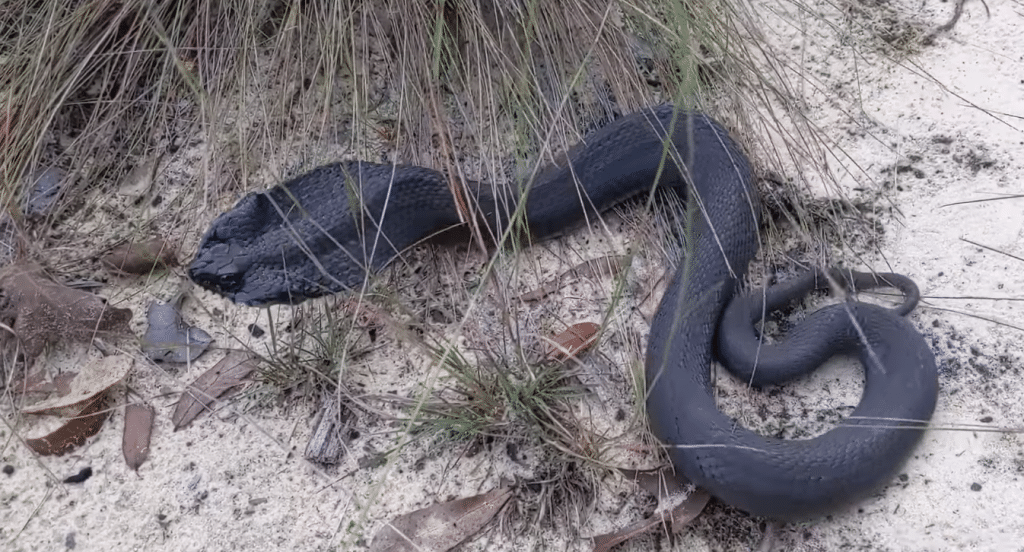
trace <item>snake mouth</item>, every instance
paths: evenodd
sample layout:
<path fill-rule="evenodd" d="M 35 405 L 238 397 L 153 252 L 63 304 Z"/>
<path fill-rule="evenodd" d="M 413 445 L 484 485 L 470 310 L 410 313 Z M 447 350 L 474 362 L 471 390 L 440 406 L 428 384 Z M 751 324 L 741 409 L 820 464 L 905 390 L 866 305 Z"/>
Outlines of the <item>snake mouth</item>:
<path fill-rule="evenodd" d="M 225 274 L 213 274 L 201 271 L 194 268 L 190 270 L 189 277 L 196 283 L 202 287 L 211 291 L 227 296 L 232 297 L 244 287 L 244 275 L 240 272 L 235 271 Z"/>

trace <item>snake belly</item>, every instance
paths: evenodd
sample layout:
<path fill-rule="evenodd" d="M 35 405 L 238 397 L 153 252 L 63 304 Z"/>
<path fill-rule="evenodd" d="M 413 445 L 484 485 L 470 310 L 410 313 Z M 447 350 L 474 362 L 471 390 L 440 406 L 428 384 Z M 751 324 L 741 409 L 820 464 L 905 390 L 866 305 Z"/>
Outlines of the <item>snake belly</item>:
<path fill-rule="evenodd" d="M 520 239 L 543 240 L 578 226 L 628 198 L 658 188 L 672 190 L 688 203 L 688 251 L 674 275 L 653 320 L 646 356 L 647 406 L 651 426 L 680 474 L 727 503 L 753 514 L 785 519 L 820 514 L 855 499 L 888 480 L 919 437 L 922 429 L 848 423 L 812 440 L 782 440 L 763 437 L 741 427 L 719 411 L 715 403 L 710 369 L 719 322 L 758 247 L 759 206 L 749 162 L 726 131 L 709 116 L 664 105 L 623 116 L 586 137 L 570 154 L 568 164 L 544 169 L 523 193 L 497 192 L 479 183 L 467 184 L 471 215 L 495 237 L 511 228 Z M 204 236 L 188 274 L 198 284 L 248 306 L 288 303 L 363 286 L 369 275 L 389 263 L 406 248 L 438 232 L 460 224 L 461 219 L 444 175 L 421 167 L 350 161 L 323 166 L 267 191 L 246 196 L 234 208 L 218 217 Z M 857 414 L 900 416 L 908 411 L 888 408 L 880 394 L 886 382 L 872 374 L 915 369 L 925 373 L 931 354 L 915 330 L 897 314 L 854 304 L 855 317 L 839 316 L 830 331 L 850 333 L 841 320 L 859 322 L 871 351 L 868 380 Z M 934 405 L 934 387 L 908 383 L 901 396 L 915 405 L 909 414 L 920 414 Z M 832 337 L 811 328 L 801 339 L 828 342 Z M 858 349 L 846 339 L 839 353 Z M 753 326 L 742 314 L 734 325 Z M 801 348 L 801 341 L 781 348 Z"/>

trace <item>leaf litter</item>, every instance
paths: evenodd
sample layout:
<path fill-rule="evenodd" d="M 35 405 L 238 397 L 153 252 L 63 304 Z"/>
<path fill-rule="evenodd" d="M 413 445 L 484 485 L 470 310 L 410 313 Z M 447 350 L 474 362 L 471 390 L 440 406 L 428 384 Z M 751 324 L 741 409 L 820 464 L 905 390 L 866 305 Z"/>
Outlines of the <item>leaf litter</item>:
<path fill-rule="evenodd" d="M 512 488 L 503 487 L 480 495 L 432 505 L 397 517 L 387 524 L 376 534 L 369 548 L 370 552 L 445 552 L 457 546 L 483 529 L 503 507 L 512 495 Z"/>
<path fill-rule="evenodd" d="M 574 324 L 555 336 L 551 341 L 551 349 L 548 356 L 556 360 L 561 361 L 576 357 L 592 347 L 597 341 L 600 325 L 590 322 L 583 322 Z"/>
<path fill-rule="evenodd" d="M 138 199 L 146 195 L 150 190 L 156 178 L 160 164 L 163 158 L 163 152 L 146 160 L 135 167 L 123 180 L 118 187 L 117 191 L 118 195 L 126 196 L 134 199 Z"/>
<path fill-rule="evenodd" d="M 540 286 L 519 296 L 520 301 L 531 302 L 540 300 L 558 291 L 568 279 L 581 279 L 588 278 L 595 279 L 601 277 L 615 277 L 630 265 L 632 258 L 628 255 L 610 255 L 583 261 L 555 277 L 543 282 Z"/>
<path fill-rule="evenodd" d="M 29 414 L 50 414 L 70 416 L 76 414 L 90 401 L 126 378 L 135 363 L 129 355 L 110 355 L 90 364 L 69 380 L 64 374 L 54 377 L 53 387 L 57 394 L 47 399 L 23 408 L 22 412 Z"/>
<path fill-rule="evenodd" d="M 43 437 L 26 440 L 26 444 L 37 453 L 43 455 L 62 455 L 82 445 L 90 437 L 99 432 L 109 412 L 106 407 L 112 387 L 124 380 L 131 370 L 135 361 L 128 355 L 112 355 L 90 364 L 67 382 L 51 383 L 57 395 L 21 409 L 25 414 L 52 414 L 70 418 L 58 428 Z M 57 378 L 68 379 L 65 373 Z"/>
<path fill-rule="evenodd" d="M 45 370 L 37 370 L 37 371 L 27 375 L 12 382 L 7 388 L 13 391 L 24 395 L 37 394 L 50 394 L 55 393 L 60 396 L 65 395 L 70 392 L 71 381 L 77 376 L 77 371 L 67 371 L 56 375 L 48 381 L 45 376 Z"/>
<path fill-rule="evenodd" d="M 62 342 L 67 339 L 86 341 L 99 335 L 127 333 L 132 313 L 131 309 L 111 307 L 102 296 L 71 288 L 49 279 L 38 265 L 27 263 L 19 263 L 6 268 L 0 275 L 0 286 L 5 292 L 15 312 L 14 331 L 21 343 L 27 360 L 39 357 L 47 344 Z"/>
<path fill-rule="evenodd" d="M 140 467 L 148 457 L 152 430 L 155 416 L 155 411 L 150 406 L 136 403 L 126 404 L 122 449 L 123 455 L 127 464 L 132 470 L 137 472 Z"/>
<path fill-rule="evenodd" d="M 656 497 L 658 501 L 658 507 L 653 515 L 615 531 L 593 537 L 593 552 L 608 552 L 617 545 L 664 525 L 670 535 L 678 531 L 698 517 L 712 496 L 707 491 L 693 487 L 678 478 L 670 467 L 655 471 L 620 470 L 624 475 L 633 479 L 641 489 Z"/>
<path fill-rule="evenodd" d="M 235 350 L 228 353 L 223 359 L 192 382 L 181 396 L 172 415 L 172 421 L 175 431 L 186 427 L 195 419 L 204 412 L 210 409 L 213 402 L 241 384 L 256 369 L 256 357 L 249 352 Z"/>
<path fill-rule="evenodd" d="M 25 440 L 25 442 L 32 450 L 41 455 L 62 455 L 84 444 L 87 439 L 99 432 L 110 411 L 106 409 L 108 392 L 102 392 L 89 401 L 79 413 L 57 429 L 43 437 Z"/>
<path fill-rule="evenodd" d="M 146 275 L 159 270 L 164 270 L 177 264 L 176 252 L 166 241 L 158 237 L 147 240 L 123 244 L 114 248 L 100 259 L 101 263 L 110 271 L 118 275 Z"/>

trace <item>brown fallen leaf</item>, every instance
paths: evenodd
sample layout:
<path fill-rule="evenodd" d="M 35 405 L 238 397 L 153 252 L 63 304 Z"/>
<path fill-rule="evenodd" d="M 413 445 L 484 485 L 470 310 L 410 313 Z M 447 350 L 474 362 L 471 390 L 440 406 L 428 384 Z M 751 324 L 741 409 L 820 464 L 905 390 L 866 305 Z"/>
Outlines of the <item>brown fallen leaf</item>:
<path fill-rule="evenodd" d="M 704 509 L 711 498 L 710 493 L 703 489 L 696 487 L 693 491 L 686 495 L 685 499 L 674 507 L 671 512 L 671 526 L 673 531 L 678 532 L 681 528 L 697 518 Z"/>
<path fill-rule="evenodd" d="M 593 552 L 608 552 L 617 545 L 647 532 L 666 521 L 656 514 L 628 525 L 616 531 L 610 533 L 592 537 L 593 545 Z"/>
<path fill-rule="evenodd" d="M 172 416 L 172 421 L 175 431 L 186 427 L 197 417 L 209 408 L 211 404 L 229 390 L 241 384 L 246 377 L 256 368 L 256 358 L 250 353 L 243 351 L 231 351 L 228 355 L 190 384 L 179 400 Z"/>
<path fill-rule="evenodd" d="M 103 358 L 86 366 L 69 382 L 67 391 L 23 408 L 22 412 L 29 414 L 51 414 L 69 416 L 77 414 L 83 406 L 97 396 L 106 393 L 108 389 L 120 382 L 130 373 L 134 363 L 134 359 L 127 355 L 112 355 Z"/>
<path fill-rule="evenodd" d="M 12 382 L 8 387 L 12 391 L 25 394 L 51 394 L 56 393 L 57 396 L 63 396 L 68 394 L 71 390 L 71 383 L 78 373 L 74 371 L 63 372 L 55 376 L 50 380 L 46 380 L 44 370 L 39 370 L 31 374 L 28 374 Z"/>
<path fill-rule="evenodd" d="M 126 463 L 132 470 L 136 471 L 148 457 L 150 445 L 150 441 L 155 415 L 155 411 L 149 406 L 133 403 L 126 405 L 122 450 Z"/>
<path fill-rule="evenodd" d="M 0 275 L 0 284 L 10 299 L 16 314 L 14 329 L 22 344 L 26 358 L 33 359 L 42 352 L 46 344 L 71 339 L 83 341 L 98 335 L 127 331 L 132 314 L 131 310 L 112 307 L 101 297 L 84 291 L 73 289 L 53 281 L 46 277 L 39 266 L 28 263 L 19 263 L 8 267 Z"/>
<path fill-rule="evenodd" d="M 576 265 L 554 278 L 547 280 L 538 288 L 525 293 L 519 296 L 520 300 L 526 302 L 538 301 L 560 289 L 565 281 L 574 278 L 588 278 L 613 277 L 619 274 L 624 268 L 628 267 L 631 260 L 631 256 L 616 256 L 612 255 L 584 261 Z"/>
<path fill-rule="evenodd" d="M 688 485 L 679 480 L 670 468 L 654 471 L 619 470 L 628 477 L 632 477 L 642 489 L 658 498 L 658 507 L 654 515 L 636 522 L 616 531 L 593 537 L 593 552 L 608 552 L 616 545 L 647 532 L 660 525 L 665 525 L 668 532 L 676 532 L 696 518 L 703 510 L 712 496 L 705 490 L 697 488 L 687 492 Z"/>
<path fill-rule="evenodd" d="M 549 352 L 549 357 L 559 361 L 575 357 L 588 349 L 596 343 L 600 326 L 590 322 L 582 322 L 571 326 L 553 338 L 552 348 Z"/>
<path fill-rule="evenodd" d="M 168 268 L 177 264 L 176 254 L 173 248 L 163 240 L 159 238 L 154 238 L 147 241 L 128 243 L 114 248 L 100 259 L 101 263 L 110 270 L 118 274 L 147 275 L 154 271 Z"/>
<path fill-rule="evenodd" d="M 374 538 L 369 548 L 370 552 L 446 552 L 463 542 L 481 530 L 497 513 L 511 497 L 512 489 L 507 487 L 497 489 L 484 494 L 434 505 L 399 516 L 383 527 Z"/>
<path fill-rule="evenodd" d="M 676 530 L 693 520 L 703 509 L 711 496 L 704 490 L 693 486 L 687 481 L 676 474 L 672 468 L 667 467 L 659 470 L 642 472 L 631 470 L 619 470 L 628 477 L 633 477 L 641 488 L 658 499 L 660 505 L 666 506 L 684 496 L 684 500 L 672 508 L 671 520 Z"/>
<path fill-rule="evenodd" d="M 98 433 L 108 414 L 106 407 L 108 394 L 104 392 L 95 396 L 92 400 L 88 402 L 76 416 L 70 419 L 63 425 L 44 437 L 26 440 L 26 444 L 33 450 L 42 455 L 62 455 L 80 446 L 90 437 Z"/>

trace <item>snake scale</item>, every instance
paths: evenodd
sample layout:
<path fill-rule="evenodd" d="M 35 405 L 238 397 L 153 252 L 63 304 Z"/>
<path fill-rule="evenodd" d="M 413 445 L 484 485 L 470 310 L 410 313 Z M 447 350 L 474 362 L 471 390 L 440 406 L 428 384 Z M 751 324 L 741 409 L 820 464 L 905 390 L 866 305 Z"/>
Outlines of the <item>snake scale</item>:
<path fill-rule="evenodd" d="M 872 492 L 889 481 L 917 443 L 935 407 L 938 384 L 934 356 L 921 335 L 902 316 L 917 304 L 917 287 L 900 276 L 844 272 L 812 273 L 757 294 L 743 295 L 736 292 L 757 249 L 760 209 L 749 162 L 725 130 L 707 115 L 664 105 L 625 115 L 587 136 L 570 154 L 568 163 L 543 170 L 523 194 L 492 191 L 491 187 L 471 182 L 468 197 L 476 221 L 499 236 L 511 227 L 523 238 L 536 241 L 563 233 L 623 201 L 655 187 L 672 190 L 687 202 L 688 246 L 652 321 L 646 354 L 647 410 L 653 432 L 665 446 L 678 474 L 727 503 L 752 514 L 779 519 L 798 519 L 824 514 Z M 351 161 L 323 166 L 265 192 L 248 195 L 215 220 L 203 238 L 189 272 L 195 282 L 245 305 L 289 303 L 362 286 L 368 275 L 386 265 L 404 249 L 434 233 L 461 223 L 444 175 L 422 167 Z M 711 362 L 717 359 L 754 386 L 778 383 L 808 372 L 835 354 L 857 354 L 865 370 L 865 388 L 859 404 L 847 421 L 812 439 L 786 440 L 762 436 L 739 425 L 716 407 Z M 793 329 L 782 343 L 764 344 L 754 329 L 756 319 L 813 289 L 826 287 L 830 279 L 850 288 L 897 287 L 908 295 L 902 306 L 892 310 L 851 300 L 821 308 Z M 511 223 L 517 208 L 522 211 L 525 227 Z"/>

